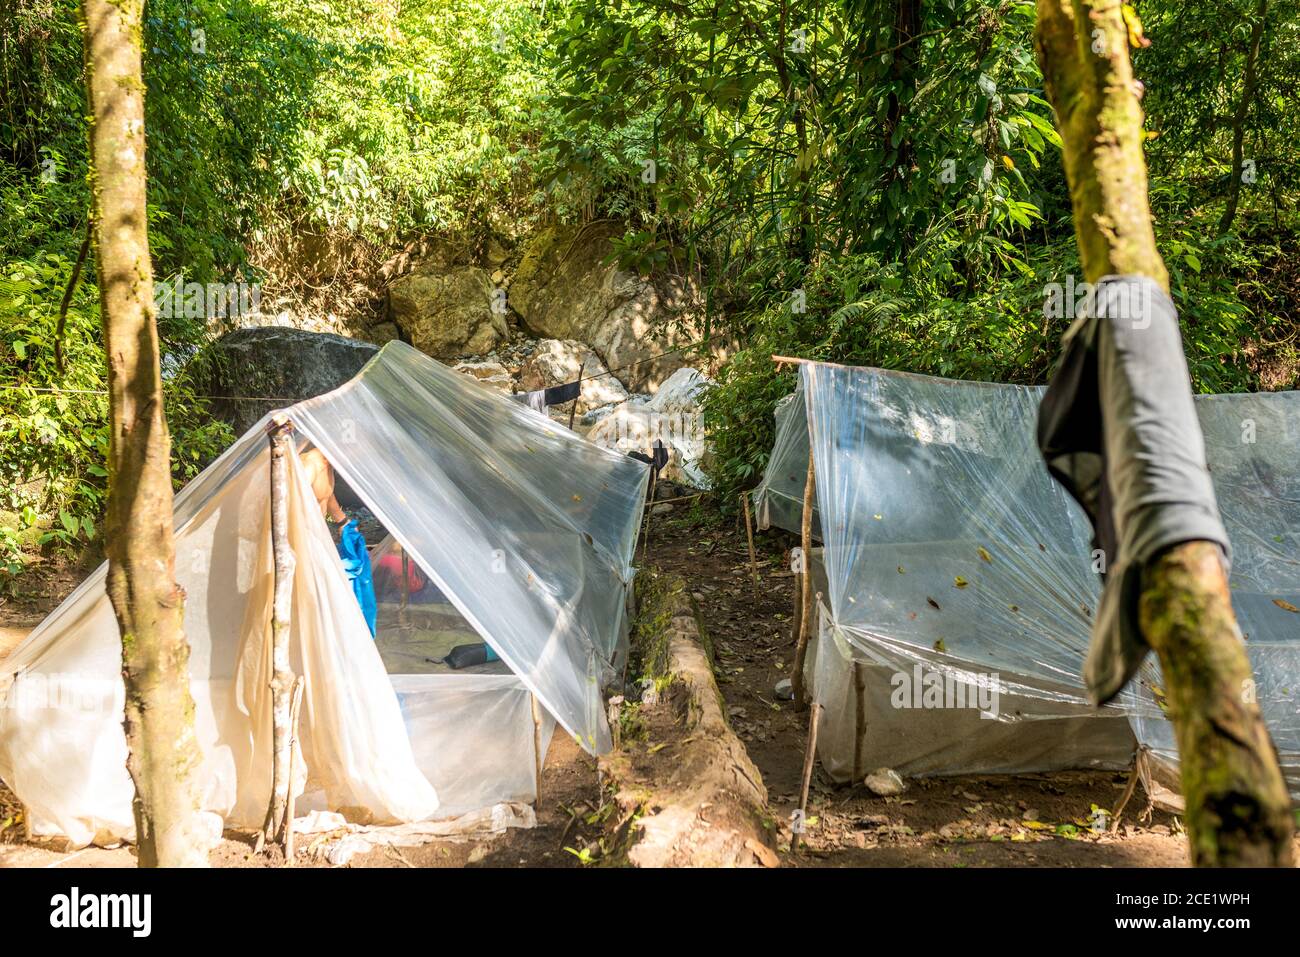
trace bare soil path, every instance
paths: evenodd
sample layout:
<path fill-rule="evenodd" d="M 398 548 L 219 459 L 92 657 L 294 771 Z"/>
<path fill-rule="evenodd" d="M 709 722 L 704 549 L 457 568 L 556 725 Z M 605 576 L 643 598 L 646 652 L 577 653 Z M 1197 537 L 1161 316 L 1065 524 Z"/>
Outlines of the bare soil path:
<path fill-rule="evenodd" d="M 969 776 L 913 780 L 902 796 L 883 799 L 861 787 L 836 787 L 816 771 L 803 850 L 790 855 L 789 817 L 797 805 L 808 718 L 774 696 L 775 684 L 790 673 L 793 656 L 791 625 L 794 580 L 785 557 L 795 540 L 779 530 L 757 535 L 761 582 L 756 599 L 750 581 L 745 532 L 702 508 L 680 508 L 654 517 L 647 565 L 684 576 L 692 590 L 715 650 L 718 679 L 734 727 L 763 775 L 774 815 L 782 825 L 782 865 L 804 867 L 956 867 L 979 866 L 1139 867 L 1186 866 L 1188 849 L 1177 820 L 1158 811 L 1145 827 L 1134 820 L 1144 801 L 1140 791 L 1132 800 L 1118 834 L 1095 835 L 1077 823 L 1087 821 L 1093 804 L 1107 809 L 1117 804 L 1128 777 L 1123 773 L 1084 771 L 1012 776 Z M 1024 823 L 1027 811 L 1040 823 L 1036 828 Z"/>

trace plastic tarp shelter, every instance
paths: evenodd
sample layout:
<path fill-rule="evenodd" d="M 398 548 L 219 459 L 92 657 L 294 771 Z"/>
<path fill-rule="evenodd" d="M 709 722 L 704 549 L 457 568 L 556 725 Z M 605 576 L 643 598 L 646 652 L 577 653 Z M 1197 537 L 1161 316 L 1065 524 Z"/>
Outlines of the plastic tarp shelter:
<path fill-rule="evenodd" d="M 801 388 L 787 408 L 811 413 L 778 415 L 778 436 L 760 495 L 770 502 L 801 500 L 811 432 L 824 547 L 812 560 L 816 588 L 822 595 L 817 636 L 808 656 L 808 680 L 824 710 L 818 756 L 836 779 L 885 764 L 911 774 L 1032 771 L 1072 767 L 1113 767 L 1128 763 L 1135 743 L 1145 746 L 1165 783 L 1176 783 L 1176 750 L 1155 655 L 1115 702 L 1099 710 L 1090 705 L 1080 677 L 1100 588 L 1086 516 L 1048 475 L 1035 444 L 1035 423 L 1043 388 L 949 380 L 867 368 L 811 363 L 801 365 Z M 1300 602 L 1300 392 L 1197 396 L 1197 406 L 1219 503 L 1235 551 L 1229 586 L 1255 674 L 1255 691 L 1294 795 L 1300 788 Z M 771 522 L 798 533 L 799 512 L 773 506 Z"/>
<path fill-rule="evenodd" d="M 611 747 L 601 689 L 623 666 L 632 557 L 647 483 L 645 464 L 590 444 L 557 424 L 398 342 L 391 342 L 342 388 L 285 409 L 300 448 L 312 442 L 390 534 L 375 556 L 400 548 L 428 585 L 399 608 L 380 600 L 378 638 L 372 639 L 297 454 L 290 452 L 289 532 L 297 561 L 290 638 L 293 671 L 306 677 L 300 735 L 305 779 L 295 784 L 298 812 L 352 809 L 364 824 L 446 818 L 500 802 L 534 799 L 539 740 L 543 755 L 555 722 L 592 753 Z M 176 578 L 186 591 L 185 621 L 202 769 L 202 807 L 232 826 L 260 826 L 270 791 L 269 631 L 271 584 L 268 415 L 176 495 Z M 64 835 L 78 844 L 135 838 L 122 718 L 120 639 L 100 567 L 0 665 L 0 776 L 26 805 L 33 835 Z M 482 640 L 500 660 L 458 672 L 439 662 L 452 644 Z"/>

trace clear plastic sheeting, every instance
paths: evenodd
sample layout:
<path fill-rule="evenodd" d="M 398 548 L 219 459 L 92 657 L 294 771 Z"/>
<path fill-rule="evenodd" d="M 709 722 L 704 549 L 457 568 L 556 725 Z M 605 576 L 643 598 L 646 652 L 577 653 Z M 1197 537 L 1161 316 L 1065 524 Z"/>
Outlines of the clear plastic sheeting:
<path fill-rule="evenodd" d="M 827 577 L 823 633 L 810 665 L 815 693 L 828 712 L 822 758 L 832 770 L 852 769 L 858 714 L 852 670 L 855 659 L 885 671 L 863 679 L 871 691 L 866 736 L 913 735 L 909 761 L 928 772 L 1108 765 L 1122 752 L 1122 735 L 1083 733 L 1079 723 L 1125 716 L 1138 740 L 1167 763 L 1175 761 L 1171 727 L 1163 717 L 1159 673 L 1152 656 L 1137 681 L 1110 708 L 1091 709 L 1080 676 L 1099 590 L 1086 518 L 1071 498 L 1049 478 L 1034 442 L 1040 388 L 955 381 L 862 368 L 806 363 L 801 372 L 812 435 Z M 1300 393 L 1202 397 L 1197 402 L 1221 509 L 1234 545 L 1233 596 L 1256 675 L 1258 698 L 1295 790 L 1300 753 L 1300 614 L 1287 610 L 1300 604 Z M 1039 748 L 1024 739 L 1009 750 L 999 724 L 1030 724 L 1039 743 L 1054 736 L 1059 746 Z M 905 707 L 891 701 L 882 707 L 903 713 L 887 722 L 878 696 L 920 690 Z M 994 708 L 969 706 L 972 691 L 996 689 Z"/>
<path fill-rule="evenodd" d="M 362 807 L 376 823 L 447 816 L 501 802 L 534 799 L 538 741 L 545 749 L 557 721 L 593 751 L 609 747 L 599 682 L 624 655 L 630 562 L 646 486 L 645 465 L 603 450 L 403 345 L 391 342 L 343 388 L 286 410 L 300 437 L 317 445 L 430 581 L 427 608 L 410 602 L 405 626 L 381 597 L 379 638 L 373 640 L 296 457 L 291 455 L 290 534 L 297 558 L 290 642 L 293 669 L 307 678 L 300 735 L 305 773 L 297 812 Z M 176 577 L 186 593 L 185 620 L 197 736 L 202 754 L 202 806 L 235 826 L 258 826 L 269 794 L 269 708 L 265 701 L 265 650 L 270 614 L 268 415 L 179 493 L 175 501 Z M 100 567 L 0 665 L 0 776 L 26 805 L 34 835 L 64 835 L 76 844 L 133 839 L 132 785 L 125 769 L 120 639 Z M 411 667 L 424 649 L 401 646 L 424 629 L 436 640 L 486 641 L 503 660 L 463 673 Z M 533 695 L 541 706 L 541 727 L 533 723 Z"/>
<path fill-rule="evenodd" d="M 392 342 L 343 388 L 293 407 L 289 415 L 465 619 L 540 699 L 565 729 L 592 752 L 606 751 L 611 743 L 600 688 L 622 668 L 625 598 L 648 473 L 644 463 L 592 445 L 555 423 L 398 342 Z"/>
<path fill-rule="evenodd" d="M 809 445 L 805 399 L 801 389 L 778 401 L 774 411 L 775 425 L 775 439 L 764 476 L 752 493 L 755 510 L 755 525 L 761 530 L 776 527 L 801 535 L 802 508 L 806 485 Z M 815 501 L 813 502 L 812 533 L 816 539 L 821 540 L 820 515 Z"/>

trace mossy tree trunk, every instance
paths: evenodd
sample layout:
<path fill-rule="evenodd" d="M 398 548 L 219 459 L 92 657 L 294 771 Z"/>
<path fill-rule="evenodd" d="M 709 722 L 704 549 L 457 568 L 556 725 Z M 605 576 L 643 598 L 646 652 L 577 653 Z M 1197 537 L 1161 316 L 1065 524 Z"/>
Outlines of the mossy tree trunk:
<path fill-rule="evenodd" d="M 147 232 L 144 103 L 141 63 L 142 0 L 83 0 L 82 15 L 86 81 L 91 122 L 90 138 L 97 265 L 110 394 L 109 490 L 105 532 L 108 561 L 107 589 L 121 631 L 128 769 L 137 792 L 133 803 L 140 866 L 207 866 L 206 847 L 199 830 L 196 770 L 201 759 L 194 731 L 194 706 L 188 683 L 189 647 L 183 632 L 184 592 L 175 581 L 170 444 L 164 415 L 158 339 L 153 309 L 152 272 Z"/>
<path fill-rule="evenodd" d="M 1166 550 L 1145 568 L 1139 615 L 1144 636 L 1160 658 L 1179 750 L 1192 860 L 1198 866 L 1290 865 L 1292 861 L 1291 804 L 1273 746 L 1256 705 L 1250 666 L 1234 615 L 1217 544 L 1190 541 Z M 1063 157 L 1072 199 L 1074 225 L 1085 280 L 1094 283 L 1107 274 L 1142 274 L 1168 288 L 1168 275 L 1156 247 L 1148 201 L 1139 88 L 1134 79 L 1128 52 L 1129 33 L 1119 0 L 1039 0 L 1035 46 L 1064 146 Z"/>

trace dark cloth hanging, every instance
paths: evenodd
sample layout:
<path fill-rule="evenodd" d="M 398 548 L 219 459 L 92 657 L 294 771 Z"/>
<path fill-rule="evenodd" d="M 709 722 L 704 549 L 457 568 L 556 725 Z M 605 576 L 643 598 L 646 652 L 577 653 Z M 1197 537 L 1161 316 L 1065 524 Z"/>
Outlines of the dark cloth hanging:
<path fill-rule="evenodd" d="M 545 412 L 547 407 L 559 405 L 578 399 L 580 393 L 581 379 L 569 383 L 523 393 L 513 393 L 512 398 L 540 412 Z"/>
<path fill-rule="evenodd" d="M 639 451 L 628 452 L 628 456 L 650 465 L 653 475 L 657 477 L 662 468 L 668 463 L 669 453 L 661 440 L 656 439 L 650 455 Z"/>
<path fill-rule="evenodd" d="M 1093 304 L 1065 333 L 1062 357 L 1039 408 L 1038 444 L 1051 475 L 1082 505 L 1094 528 L 1094 546 L 1103 552 L 1103 588 L 1083 676 L 1091 697 L 1098 706 L 1113 698 L 1137 671 L 1149 650 L 1140 630 L 1138 614 L 1142 568 L 1167 547 L 1193 540 L 1215 541 L 1223 551 L 1226 572 L 1230 555 L 1228 537 L 1219 513 L 1196 411 L 1175 306 L 1167 294 L 1150 278 L 1135 275 L 1105 277 L 1095 288 Z"/>
<path fill-rule="evenodd" d="M 550 387 L 545 390 L 545 405 L 550 406 L 560 405 L 577 399 L 580 394 L 581 379 L 566 384 Z"/>

